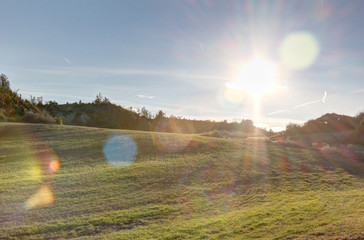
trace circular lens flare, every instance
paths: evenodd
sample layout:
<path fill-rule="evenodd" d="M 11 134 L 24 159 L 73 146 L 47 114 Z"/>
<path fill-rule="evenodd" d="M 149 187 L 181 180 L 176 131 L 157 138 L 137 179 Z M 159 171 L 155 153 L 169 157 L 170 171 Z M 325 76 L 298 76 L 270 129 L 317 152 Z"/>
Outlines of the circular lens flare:
<path fill-rule="evenodd" d="M 52 160 L 49 165 L 49 169 L 54 172 L 59 170 L 60 169 L 60 165 L 59 161 L 53 160 Z"/>
<path fill-rule="evenodd" d="M 60 168 L 60 157 L 56 154 L 52 154 L 49 158 L 49 169 L 54 172 L 58 171 Z"/>
<path fill-rule="evenodd" d="M 163 120 L 159 121 L 156 125 L 156 131 L 160 133 L 153 135 L 153 141 L 157 146 L 160 151 L 165 152 L 178 152 L 183 150 L 188 147 L 192 139 L 192 135 L 177 136 L 173 133 L 183 134 L 184 133 L 190 133 L 192 134 L 196 132 L 193 125 L 186 122 L 182 122 L 178 119 L 172 118 L 167 121 Z M 161 133 L 162 132 L 169 132 L 167 133 Z"/>
<path fill-rule="evenodd" d="M 319 53 L 319 45 L 317 40 L 312 34 L 308 32 L 300 31 L 301 32 L 296 32 L 289 35 L 285 38 L 281 45 L 279 49 L 279 53 L 281 61 L 285 66 L 294 70 L 300 70 L 305 69 L 312 65 L 316 59 Z"/>
<path fill-rule="evenodd" d="M 103 152 L 105 157 L 109 164 L 110 165 L 114 167 L 126 167 L 130 165 L 134 160 L 135 157 L 137 153 L 137 146 L 133 139 L 131 137 L 124 135 L 113 135 L 107 139 L 103 145 Z"/>
<path fill-rule="evenodd" d="M 27 210 L 34 208 L 39 207 L 49 206 L 53 204 L 55 200 L 54 196 L 51 190 L 48 186 L 44 185 L 43 185 L 25 202 L 24 207 Z"/>

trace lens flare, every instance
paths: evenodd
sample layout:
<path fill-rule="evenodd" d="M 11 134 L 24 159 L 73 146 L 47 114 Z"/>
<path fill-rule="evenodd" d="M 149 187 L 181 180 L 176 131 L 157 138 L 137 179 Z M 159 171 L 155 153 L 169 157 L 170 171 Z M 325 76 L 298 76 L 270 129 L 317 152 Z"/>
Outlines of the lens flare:
<path fill-rule="evenodd" d="M 29 178 L 30 179 L 34 181 L 41 181 L 42 177 L 42 164 L 37 155 L 33 153 L 29 153 L 24 159 L 25 160 L 24 164 L 24 168 L 27 169 L 26 173 Z M 27 149 L 27 151 L 30 151 L 30 149 Z"/>
<path fill-rule="evenodd" d="M 27 210 L 39 207 L 49 206 L 53 204 L 54 202 L 54 196 L 52 192 L 48 186 L 44 185 L 43 185 L 25 202 L 24 207 Z"/>
<path fill-rule="evenodd" d="M 187 134 L 177 136 L 172 133 L 177 133 L 181 134 L 186 133 L 191 133 L 191 134 L 195 133 L 194 126 L 190 123 L 176 119 L 170 119 L 168 120 L 162 120 L 157 123 L 155 130 L 158 132 L 169 132 L 167 133 L 157 133 L 153 135 L 153 143 L 157 146 L 160 151 L 165 152 L 179 152 L 187 148 L 192 140 L 194 136 Z"/>
<path fill-rule="evenodd" d="M 231 89 L 229 86 L 224 89 L 224 97 L 228 102 L 233 103 L 239 103 L 243 102 L 244 98 L 244 93 L 240 90 L 232 87 Z"/>
<path fill-rule="evenodd" d="M 298 70 L 305 69 L 312 65 L 316 59 L 319 53 L 319 44 L 315 37 L 311 34 L 307 32 L 301 31 L 300 32 L 296 32 L 289 35 L 285 38 L 280 47 L 279 52 L 280 58 L 282 63 L 288 67 L 294 70 Z"/>
<path fill-rule="evenodd" d="M 60 158 L 50 146 L 42 138 L 38 133 L 37 130 L 44 127 L 22 125 L 24 126 L 6 125 L 4 128 L 0 129 L 1 136 L 5 136 L 9 137 L 9 141 L 16 142 L 16 148 L 8 150 L 10 155 L 14 155 L 15 163 L 19 163 L 20 171 L 18 172 L 14 172 L 19 179 L 27 182 L 26 185 L 34 185 L 39 186 L 29 195 L 26 194 L 23 206 L 24 210 L 29 210 L 34 208 L 50 206 L 55 202 L 55 196 L 52 187 L 53 180 L 57 171 L 60 167 L 59 162 L 60 162 Z M 22 188 L 17 190 L 21 192 Z"/>
<path fill-rule="evenodd" d="M 239 90 L 228 88 L 225 86 L 224 88 L 220 89 L 217 95 L 217 101 L 220 106 L 225 109 L 230 110 L 235 110 L 241 107 L 241 103 L 243 103 L 245 99 L 245 97 L 244 92 L 243 92 Z"/>
<path fill-rule="evenodd" d="M 179 152 L 187 148 L 192 140 L 192 136 L 183 136 L 185 137 L 177 136 L 167 133 L 156 133 L 153 137 L 154 144 L 156 144 L 159 150 L 165 152 Z"/>
<path fill-rule="evenodd" d="M 51 171 L 55 171 L 54 172 L 59 170 L 60 168 L 60 163 L 57 161 L 54 160 L 50 162 L 49 167 Z"/>
<path fill-rule="evenodd" d="M 130 165 L 134 160 L 135 157 L 137 153 L 138 152 L 136 143 L 134 141 L 131 137 L 124 135 L 113 135 L 107 139 L 103 145 L 103 152 L 106 159 L 109 165 L 115 167 L 126 167 Z"/>
<path fill-rule="evenodd" d="M 58 171 L 60 168 L 60 161 L 59 163 L 60 157 L 58 155 L 54 154 L 52 154 L 49 158 L 49 169 L 54 172 Z"/>

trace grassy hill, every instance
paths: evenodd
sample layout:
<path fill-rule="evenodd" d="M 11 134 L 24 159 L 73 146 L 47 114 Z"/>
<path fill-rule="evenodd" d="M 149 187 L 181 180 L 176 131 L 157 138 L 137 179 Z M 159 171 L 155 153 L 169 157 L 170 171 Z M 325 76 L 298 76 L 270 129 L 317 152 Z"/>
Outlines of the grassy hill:
<path fill-rule="evenodd" d="M 364 149 L 359 146 L 342 146 L 338 149 L 303 148 L 293 144 L 284 144 L 278 141 L 223 139 L 193 135 L 131 131 L 55 125 L 0 123 L 0 239 L 217 239 L 364 239 Z"/>

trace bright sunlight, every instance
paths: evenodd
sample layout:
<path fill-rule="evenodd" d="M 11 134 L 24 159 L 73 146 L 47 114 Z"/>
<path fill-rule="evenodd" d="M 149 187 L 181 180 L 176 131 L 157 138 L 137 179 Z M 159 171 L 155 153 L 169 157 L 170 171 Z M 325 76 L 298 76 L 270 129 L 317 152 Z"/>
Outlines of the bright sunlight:
<path fill-rule="evenodd" d="M 273 63 L 266 60 L 260 59 L 255 59 L 255 60 L 243 66 L 237 81 L 232 82 L 226 84 L 226 87 L 247 92 L 254 97 L 258 98 L 263 94 L 273 90 L 275 87 L 275 80 L 277 72 L 277 69 Z"/>

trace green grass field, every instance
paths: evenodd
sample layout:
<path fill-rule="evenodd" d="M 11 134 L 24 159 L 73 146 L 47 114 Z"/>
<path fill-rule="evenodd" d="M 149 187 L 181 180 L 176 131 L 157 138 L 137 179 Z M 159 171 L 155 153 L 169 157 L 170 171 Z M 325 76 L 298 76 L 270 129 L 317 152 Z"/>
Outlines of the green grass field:
<path fill-rule="evenodd" d="M 184 135 L 65 126 L 0 123 L 0 239 L 364 239 L 364 153 L 362 148 L 342 148 L 338 151 L 328 150 L 304 149 L 291 144 L 281 144 L 263 140 L 220 139 L 195 135 Z M 133 160 L 129 165 L 125 161 L 122 167 L 117 167 L 104 156 L 109 150 L 120 154 L 127 160 Z M 114 144 L 106 151 L 105 145 L 112 136 L 129 141 L 127 146 L 117 148 Z M 137 147 L 135 154 L 128 152 L 134 142 Z M 60 166 L 49 165 L 51 160 L 59 160 Z"/>

